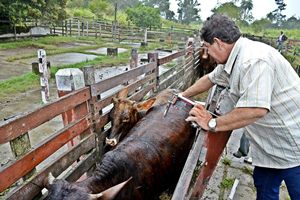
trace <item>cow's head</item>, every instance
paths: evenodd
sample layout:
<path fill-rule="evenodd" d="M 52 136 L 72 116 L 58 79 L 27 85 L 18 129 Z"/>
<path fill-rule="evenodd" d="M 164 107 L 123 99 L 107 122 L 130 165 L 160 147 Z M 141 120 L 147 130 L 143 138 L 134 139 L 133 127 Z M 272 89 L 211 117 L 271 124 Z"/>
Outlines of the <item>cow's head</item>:
<path fill-rule="evenodd" d="M 201 47 L 200 50 L 200 62 L 199 64 L 201 69 L 200 69 L 201 71 L 200 76 L 202 76 L 213 71 L 217 64 L 213 58 L 208 54 L 208 51 L 206 47 Z"/>
<path fill-rule="evenodd" d="M 91 194 L 87 192 L 84 188 L 80 187 L 73 183 L 70 183 L 64 180 L 56 179 L 55 180 L 54 176 L 50 173 L 48 177 L 45 181 L 45 185 L 49 192 L 46 199 L 49 200 L 103 200 L 113 200 L 120 191 L 131 179 L 131 177 L 127 180 L 104 191 L 96 194 Z"/>
<path fill-rule="evenodd" d="M 112 126 L 110 136 L 111 137 L 106 139 L 106 143 L 111 146 L 115 146 L 119 141 L 123 139 L 132 127 L 137 123 L 140 118 L 142 118 L 155 101 L 155 97 L 148 100 L 141 102 L 138 103 L 125 98 L 115 98 L 115 96 L 112 100 L 114 106 L 110 113 L 111 122 Z"/>

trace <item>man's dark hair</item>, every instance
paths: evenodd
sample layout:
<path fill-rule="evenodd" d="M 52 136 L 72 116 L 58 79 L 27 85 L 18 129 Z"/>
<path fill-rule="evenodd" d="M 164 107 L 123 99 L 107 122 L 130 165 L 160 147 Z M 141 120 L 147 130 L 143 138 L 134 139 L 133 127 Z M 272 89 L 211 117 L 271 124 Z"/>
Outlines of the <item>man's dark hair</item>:
<path fill-rule="evenodd" d="M 201 32 L 201 38 L 205 41 L 211 44 L 215 41 L 212 39 L 217 38 L 224 42 L 231 44 L 235 42 L 240 38 L 241 34 L 239 29 L 237 25 L 228 17 L 224 15 L 220 14 L 214 14 L 206 20 L 200 32 Z"/>

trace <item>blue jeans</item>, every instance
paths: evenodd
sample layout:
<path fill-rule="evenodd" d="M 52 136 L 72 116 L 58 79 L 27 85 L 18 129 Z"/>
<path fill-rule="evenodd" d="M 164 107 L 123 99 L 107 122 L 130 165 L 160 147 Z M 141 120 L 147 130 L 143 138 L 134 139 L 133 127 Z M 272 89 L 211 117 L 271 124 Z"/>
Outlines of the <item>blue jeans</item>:
<path fill-rule="evenodd" d="M 286 184 L 289 194 L 292 200 L 299 200 L 300 198 L 300 166 L 295 167 L 286 169 L 275 169 L 269 168 L 255 167 L 253 175 L 254 180 L 254 184 L 256 188 L 257 192 L 257 200 L 279 200 L 279 189 L 282 181 L 284 180 Z"/>

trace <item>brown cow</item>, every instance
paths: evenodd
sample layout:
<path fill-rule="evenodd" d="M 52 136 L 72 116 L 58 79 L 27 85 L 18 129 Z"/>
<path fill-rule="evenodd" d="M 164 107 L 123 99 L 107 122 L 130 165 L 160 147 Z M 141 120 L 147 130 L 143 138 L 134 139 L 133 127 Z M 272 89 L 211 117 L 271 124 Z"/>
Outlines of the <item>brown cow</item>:
<path fill-rule="evenodd" d="M 106 196 L 102 192 L 132 177 L 132 180 L 128 182 L 120 192 L 116 189 L 110 189 L 116 197 L 113 199 L 132 200 L 154 200 L 163 191 L 168 188 L 174 186 L 178 179 L 192 144 L 194 137 L 190 124 L 185 121 L 191 107 L 182 101 L 177 101 L 176 104 L 170 106 L 168 113 L 165 117 L 163 116 L 166 106 L 162 105 L 155 106 L 148 111 L 147 115 L 140 120 L 129 132 L 125 138 L 112 150 L 104 154 L 101 162 L 96 168 L 95 172 L 88 178 L 81 182 L 71 183 L 61 180 L 49 181 L 49 191 L 48 200 L 54 200 L 66 199 L 75 200 L 79 199 L 84 200 L 91 199 L 91 194 L 99 199 L 107 199 L 102 197 Z"/>
<path fill-rule="evenodd" d="M 143 102 L 139 103 L 130 100 L 126 98 L 127 94 L 125 90 L 118 98 L 113 98 L 113 104 L 114 106 L 110 113 L 111 122 L 112 126 L 111 131 L 109 138 L 106 138 L 106 144 L 113 146 L 117 145 L 117 143 L 125 137 L 129 131 L 146 113 L 150 108 L 158 105 L 162 105 L 167 103 L 169 98 L 175 90 L 170 89 L 166 89 L 158 94 L 155 98 L 152 98 Z"/>
<path fill-rule="evenodd" d="M 208 54 L 207 49 L 206 47 L 201 47 L 200 50 L 200 55 L 199 72 L 199 76 L 202 77 L 204 75 L 209 73 L 214 70 L 214 69 L 217 65 L 217 64 L 213 58 Z"/>
<path fill-rule="evenodd" d="M 117 145 L 117 143 L 125 137 L 130 130 L 145 114 L 155 101 L 157 99 L 153 98 L 148 100 L 140 103 L 135 102 L 125 98 L 113 98 L 113 104 L 114 106 L 110 113 L 111 123 L 112 126 L 110 135 L 110 139 L 106 138 L 106 144 L 113 146 Z"/>

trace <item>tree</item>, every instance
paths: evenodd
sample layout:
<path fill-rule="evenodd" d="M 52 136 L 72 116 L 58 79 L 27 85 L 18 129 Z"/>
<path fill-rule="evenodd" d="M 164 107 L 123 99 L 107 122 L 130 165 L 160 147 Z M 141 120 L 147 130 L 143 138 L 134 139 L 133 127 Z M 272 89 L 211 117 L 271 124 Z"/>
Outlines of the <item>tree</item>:
<path fill-rule="evenodd" d="M 283 16 L 282 11 L 285 10 L 286 5 L 283 0 L 275 0 L 275 2 L 278 6 L 279 7 L 267 15 L 268 18 L 271 19 L 274 24 L 278 26 L 281 26 L 283 21 L 285 20 L 286 15 L 284 15 Z"/>
<path fill-rule="evenodd" d="M 70 8 L 87 8 L 88 6 L 88 2 L 85 1 L 87 0 L 69 0 L 67 3 L 67 7 Z"/>
<path fill-rule="evenodd" d="M 173 19 L 175 14 L 175 13 L 168 8 L 170 8 L 170 4 L 169 0 L 144 0 L 142 1 L 144 5 L 156 8 L 158 8 L 160 11 L 161 16 L 167 19 Z"/>
<path fill-rule="evenodd" d="M 199 21 L 201 20 L 199 15 L 198 14 L 200 11 L 200 7 L 199 9 L 200 3 L 198 3 L 198 0 L 179 0 L 178 3 L 178 11 L 179 17 L 178 15 L 178 20 L 183 23 L 188 24 L 192 22 Z"/>
<path fill-rule="evenodd" d="M 254 18 L 253 19 L 252 13 L 253 5 L 252 0 L 242 0 L 241 3 L 240 10 L 241 8 L 241 18 L 244 22 L 245 21 L 249 23 L 252 22 Z"/>
<path fill-rule="evenodd" d="M 293 16 L 289 18 L 282 24 L 282 28 L 291 29 L 300 29 L 300 19 L 298 19 L 294 16 Z"/>
<path fill-rule="evenodd" d="M 241 9 L 232 2 L 226 2 L 228 3 L 221 4 L 213 9 L 212 12 L 215 13 L 219 13 L 224 14 L 231 18 L 233 20 L 239 22 L 241 18 Z"/>
<path fill-rule="evenodd" d="M 58 22 L 67 18 L 66 8 L 67 0 L 45 0 L 46 4 L 45 5 L 42 9 L 42 19 L 46 21 L 49 21 Z"/>
<path fill-rule="evenodd" d="M 128 20 L 132 22 L 136 25 L 140 27 L 147 28 L 156 27 L 160 27 L 161 24 L 160 13 L 159 9 L 142 5 L 143 4 L 141 4 L 136 7 L 132 8 L 128 8 L 126 11 L 127 17 L 128 15 Z"/>
<path fill-rule="evenodd" d="M 135 7 L 139 4 L 142 3 L 138 0 L 125 0 L 119 1 L 121 0 L 110 0 L 111 4 L 113 4 L 117 3 L 118 9 L 119 10 L 125 10 L 129 7 Z"/>
<path fill-rule="evenodd" d="M 254 32 L 258 33 L 259 32 L 260 32 L 265 29 L 270 27 L 271 25 L 271 21 L 269 19 L 265 18 L 259 20 L 257 20 L 253 22 L 251 26 Z"/>
<path fill-rule="evenodd" d="M 91 0 L 89 3 L 89 9 L 99 18 L 103 18 L 104 15 L 110 13 L 114 12 L 113 11 L 112 6 L 111 8 L 111 4 L 110 4 L 105 0 Z"/>
<path fill-rule="evenodd" d="M 25 26 L 25 20 L 28 19 L 36 19 L 36 20 L 42 17 L 42 9 L 45 5 L 45 1 L 43 0 L 30 1 L 22 0 L 3 0 L 0 5 L 0 8 L 1 18 L 9 21 L 14 30 L 15 36 L 16 37 L 17 30 L 16 26 Z"/>

